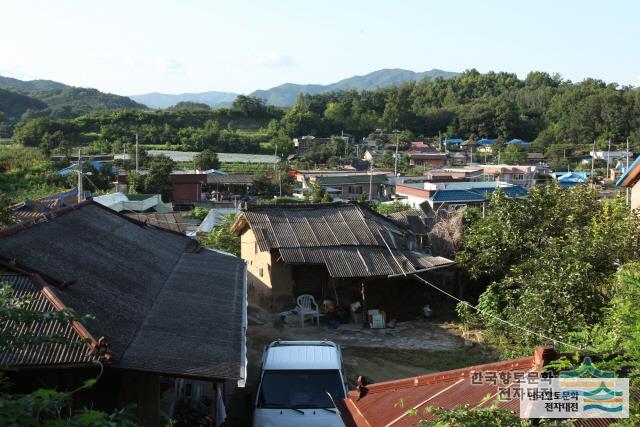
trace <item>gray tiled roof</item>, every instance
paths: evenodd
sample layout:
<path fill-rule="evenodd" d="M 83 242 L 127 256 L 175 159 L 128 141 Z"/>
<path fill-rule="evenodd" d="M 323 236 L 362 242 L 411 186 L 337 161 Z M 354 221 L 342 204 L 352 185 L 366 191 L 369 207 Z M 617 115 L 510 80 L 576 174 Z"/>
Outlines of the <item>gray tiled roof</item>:
<path fill-rule="evenodd" d="M 239 379 L 244 365 L 244 330 L 243 317 L 246 300 L 244 261 L 234 256 L 200 248 L 197 242 L 181 235 L 142 224 L 92 202 L 86 202 L 73 209 L 25 229 L 9 228 L 0 233 L 0 255 L 46 275 L 71 284 L 63 290 L 54 288 L 57 297 L 80 314 L 94 316 L 84 324 L 95 337 L 105 337 L 109 344 L 114 366 L 179 375 Z"/>

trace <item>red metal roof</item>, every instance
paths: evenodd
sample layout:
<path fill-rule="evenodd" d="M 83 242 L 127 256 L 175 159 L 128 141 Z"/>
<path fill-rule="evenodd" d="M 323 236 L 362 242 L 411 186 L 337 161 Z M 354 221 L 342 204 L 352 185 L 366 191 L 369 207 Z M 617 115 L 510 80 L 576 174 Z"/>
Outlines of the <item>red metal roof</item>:
<path fill-rule="evenodd" d="M 558 356 L 552 350 L 539 347 L 532 356 L 425 375 L 416 377 L 359 386 L 357 390 L 350 391 L 344 401 L 340 402 L 337 406 L 347 427 L 410 426 L 418 426 L 421 419 L 433 419 L 433 416 L 424 412 L 425 408 L 430 407 L 452 408 L 467 405 L 471 408 L 489 407 L 494 404 L 499 408 L 519 414 L 519 398 L 515 396 L 499 396 L 502 389 L 520 389 L 513 377 L 514 372 L 521 373 L 526 381 L 527 375 L 539 375 L 540 370 L 545 363 Z M 592 419 L 576 425 L 593 426 L 607 426 L 612 421 L 603 419 Z M 485 375 L 496 373 L 496 382 L 477 381 L 478 375 Z M 418 415 L 408 415 L 411 409 L 416 409 Z M 505 375 L 501 380 L 500 373 Z"/>

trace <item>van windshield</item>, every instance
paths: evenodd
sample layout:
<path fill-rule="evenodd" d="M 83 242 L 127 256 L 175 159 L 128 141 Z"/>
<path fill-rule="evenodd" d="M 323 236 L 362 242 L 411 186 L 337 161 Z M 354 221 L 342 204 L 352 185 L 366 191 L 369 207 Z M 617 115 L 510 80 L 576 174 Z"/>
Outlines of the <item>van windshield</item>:
<path fill-rule="evenodd" d="M 265 370 L 259 392 L 257 406 L 264 408 L 302 408 L 306 409 L 317 408 L 333 408 L 334 406 L 326 392 L 331 395 L 334 400 L 342 400 L 345 396 L 340 374 L 338 370 Z"/>

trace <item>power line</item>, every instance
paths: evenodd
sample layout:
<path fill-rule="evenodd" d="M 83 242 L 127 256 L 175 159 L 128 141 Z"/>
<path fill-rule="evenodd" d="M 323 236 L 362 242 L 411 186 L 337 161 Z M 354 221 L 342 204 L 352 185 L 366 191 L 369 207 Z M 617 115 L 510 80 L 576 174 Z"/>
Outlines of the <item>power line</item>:
<path fill-rule="evenodd" d="M 470 307 L 478 312 L 490 317 L 503 323 L 527 333 L 528 334 L 537 336 L 545 339 L 580 351 L 584 351 L 584 349 L 576 346 L 544 335 L 508 321 L 478 308 L 472 305 L 468 302 L 460 299 L 434 285 L 416 274 L 412 274 L 413 277 L 451 298 Z"/>

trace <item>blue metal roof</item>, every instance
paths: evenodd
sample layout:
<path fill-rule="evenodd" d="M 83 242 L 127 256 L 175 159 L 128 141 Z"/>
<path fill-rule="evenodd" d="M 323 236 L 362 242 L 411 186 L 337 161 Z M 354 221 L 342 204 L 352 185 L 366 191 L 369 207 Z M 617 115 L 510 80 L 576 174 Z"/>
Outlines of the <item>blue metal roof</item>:
<path fill-rule="evenodd" d="M 507 142 L 507 144 L 513 144 L 526 145 L 530 145 L 531 143 L 532 142 L 527 142 L 520 139 L 515 139 L 515 138 Z"/>
<path fill-rule="evenodd" d="M 454 144 L 462 143 L 464 140 L 460 138 L 447 138 L 446 140 L 445 138 L 445 143 L 456 143 Z"/>
<path fill-rule="evenodd" d="M 472 188 L 466 190 L 458 189 L 445 189 L 439 190 L 431 197 L 431 201 L 440 203 L 445 202 L 481 202 L 485 201 L 487 197 L 499 188 L 501 190 L 505 192 L 506 196 L 510 198 L 519 197 L 526 197 L 528 194 L 528 190 L 521 186 L 494 187 L 482 186 L 484 187 Z"/>
<path fill-rule="evenodd" d="M 640 161 L 640 155 L 629 167 L 616 183 L 616 186 L 619 187 L 627 177 L 634 168 L 638 167 L 638 165 Z"/>
<path fill-rule="evenodd" d="M 74 163 L 67 167 L 60 170 L 59 169 L 57 173 L 64 176 L 76 171 L 78 167 L 78 163 Z M 101 170 L 103 166 L 108 165 L 108 162 L 102 162 L 94 160 L 91 160 L 90 163 L 93 168 L 99 171 Z M 112 165 L 110 169 L 110 173 L 116 173 L 116 168 Z"/>
<path fill-rule="evenodd" d="M 495 143 L 495 139 L 481 138 L 477 143 L 477 144 L 482 145 L 491 145 Z"/>

